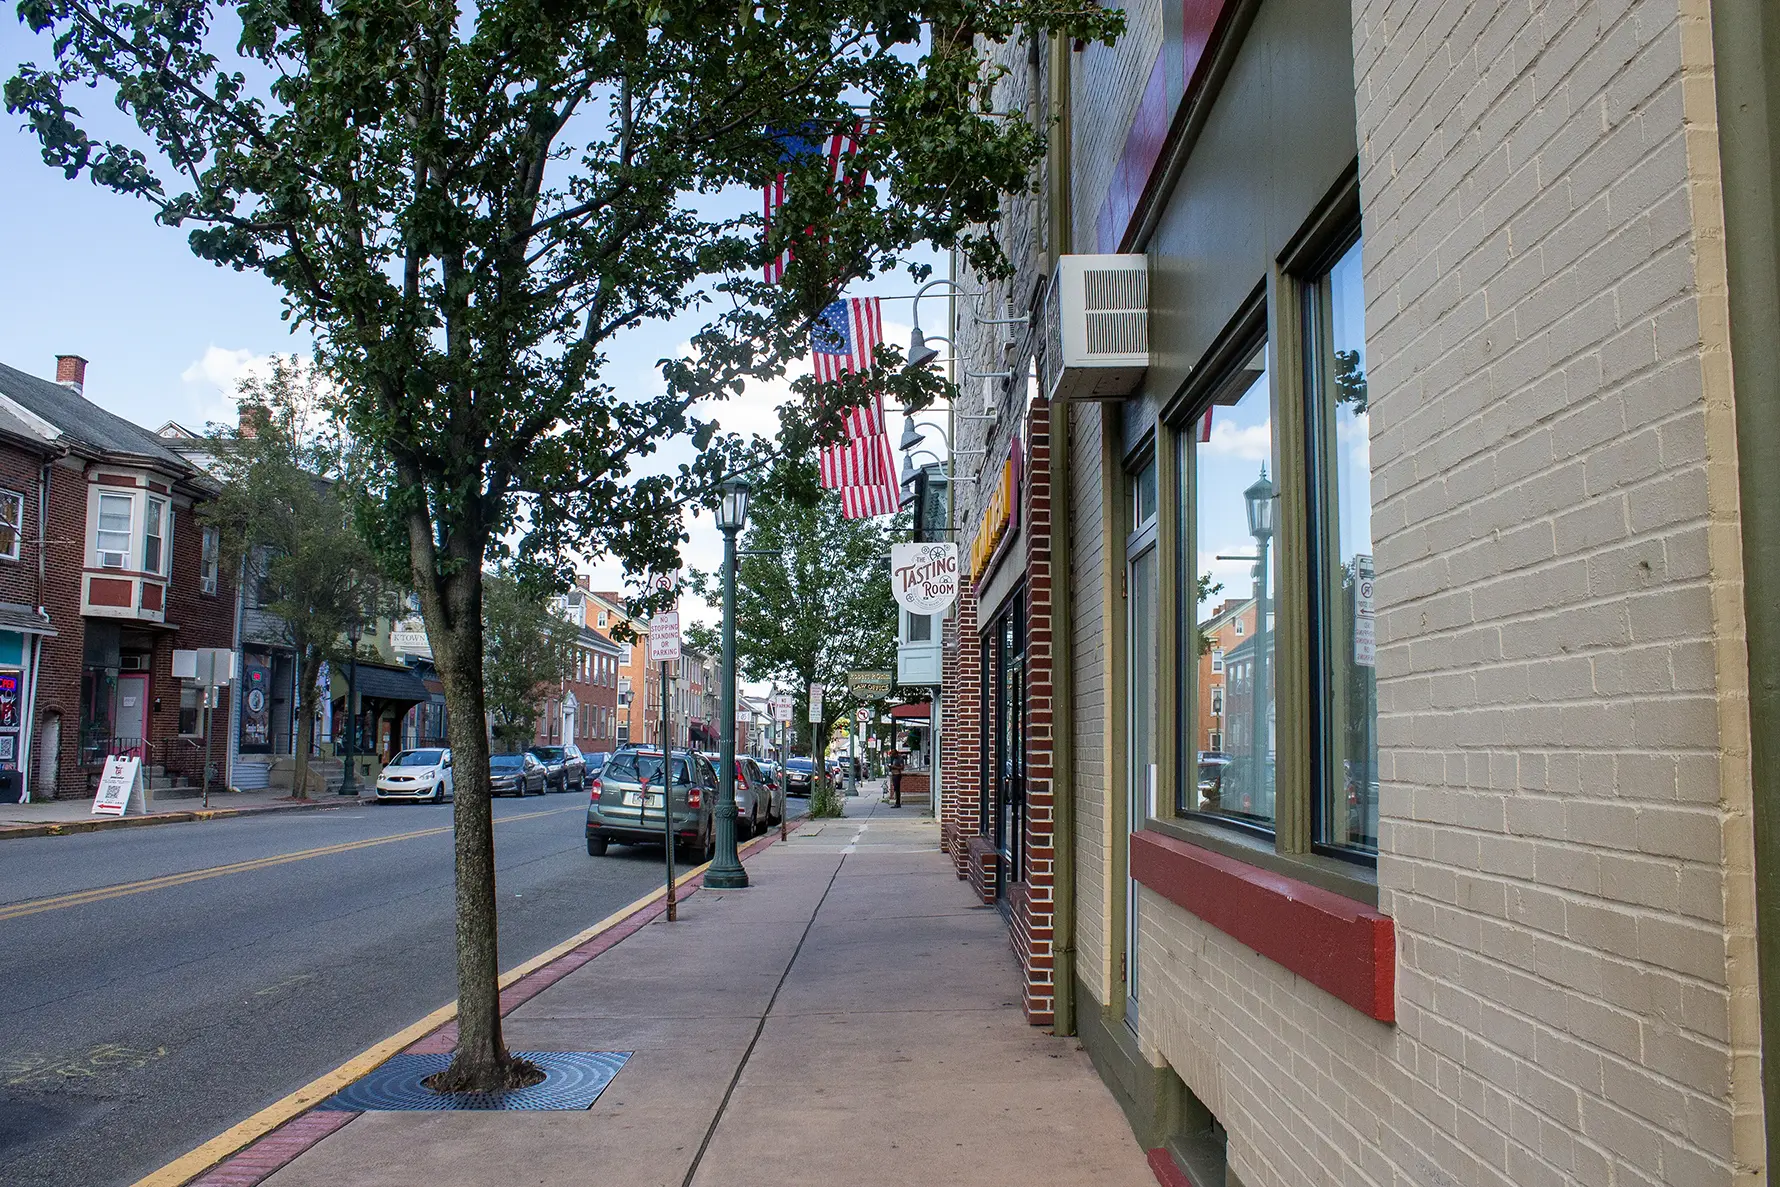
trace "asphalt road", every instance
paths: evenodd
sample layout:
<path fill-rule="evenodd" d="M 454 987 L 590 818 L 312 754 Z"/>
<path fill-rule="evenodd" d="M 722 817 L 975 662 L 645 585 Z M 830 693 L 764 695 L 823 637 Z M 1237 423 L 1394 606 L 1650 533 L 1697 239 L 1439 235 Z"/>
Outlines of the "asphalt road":
<path fill-rule="evenodd" d="M 87 1187 L 129 1184 L 454 998 L 450 807 L 404 805 L 364 806 L 0 842 L 0 1184 Z M 508 968 L 568 938 L 660 884 L 661 849 L 616 846 L 601 860 L 585 853 L 582 796 L 570 794 L 495 801 L 501 967 Z"/>

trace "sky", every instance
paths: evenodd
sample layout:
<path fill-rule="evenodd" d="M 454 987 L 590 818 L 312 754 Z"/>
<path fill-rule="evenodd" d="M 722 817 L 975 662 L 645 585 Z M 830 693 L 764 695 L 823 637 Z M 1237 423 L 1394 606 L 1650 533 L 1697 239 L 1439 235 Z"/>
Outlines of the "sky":
<path fill-rule="evenodd" d="M 69 181 L 42 163 L 35 138 L 21 128 L 20 118 L 0 113 L 0 363 L 53 379 L 56 354 L 73 353 L 88 359 L 85 394 L 92 401 L 153 431 L 171 419 L 197 431 L 209 423 L 235 423 L 234 384 L 264 367 L 273 354 L 307 354 L 311 342 L 282 319 L 278 293 L 263 276 L 218 268 L 191 255 L 183 231 L 159 227 L 148 205 L 99 189 L 86 180 Z M 634 332 L 613 351 L 607 374 L 625 390 L 645 391 L 659 381 L 657 359 L 684 351 L 697 325 L 685 322 L 647 326 Z M 760 385 L 708 412 L 726 429 L 772 436 L 786 384 Z M 48 41 L 32 36 L 9 12 L 0 21 L 0 80 L 13 76 L 20 61 L 48 59 Z M 712 569 L 721 562 L 721 537 L 706 515 L 690 519 L 683 561 L 690 567 Z M 911 301 L 890 300 L 884 307 L 886 339 L 907 346 Z M 622 569 L 607 558 L 587 557 L 581 565 L 599 588 L 622 588 Z M 915 286 L 904 276 L 849 290 L 853 296 L 910 294 Z M 686 459 L 690 447 L 683 443 L 652 458 L 656 467 L 671 467 Z M 930 329 L 943 319 L 943 300 L 921 302 Z M 714 613 L 689 599 L 681 610 L 689 619 L 711 621 Z M 85 109 L 114 122 L 107 99 L 96 94 Z M 890 410 L 891 433 L 900 433 L 900 415 Z"/>

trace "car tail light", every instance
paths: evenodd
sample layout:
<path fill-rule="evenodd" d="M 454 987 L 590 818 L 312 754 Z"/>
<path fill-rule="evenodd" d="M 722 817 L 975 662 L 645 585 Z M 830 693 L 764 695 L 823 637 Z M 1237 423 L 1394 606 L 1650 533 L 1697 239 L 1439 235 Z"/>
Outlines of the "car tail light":
<path fill-rule="evenodd" d="M 597 777 L 591 781 L 590 794 L 590 802 L 597 802 L 601 795 L 601 780 Z"/>
<path fill-rule="evenodd" d="M 702 789 L 696 785 L 692 785 L 688 791 L 688 805 L 689 809 L 697 809 L 701 807 L 702 803 Z"/>

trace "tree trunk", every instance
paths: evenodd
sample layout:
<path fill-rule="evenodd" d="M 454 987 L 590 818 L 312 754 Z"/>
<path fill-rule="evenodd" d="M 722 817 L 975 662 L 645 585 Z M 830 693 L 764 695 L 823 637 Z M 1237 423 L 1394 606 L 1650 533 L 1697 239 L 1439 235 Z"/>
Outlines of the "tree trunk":
<path fill-rule="evenodd" d="M 314 711 L 320 696 L 318 685 L 321 656 L 321 648 L 305 644 L 298 647 L 300 667 L 299 676 L 300 704 L 298 708 L 297 734 L 295 743 L 293 797 L 307 800 L 310 753 L 313 745 Z"/>
<path fill-rule="evenodd" d="M 458 983 L 458 1044 L 450 1067 L 426 1081 L 436 1091 L 500 1091 L 534 1083 L 543 1078 L 532 1063 L 512 1058 L 502 1038 L 498 982 L 497 919 L 488 744 L 482 676 L 481 572 L 476 566 L 468 566 L 442 581 L 436 597 L 422 593 L 423 612 L 438 671 L 445 690 L 453 765 L 456 886 L 456 940 Z"/>

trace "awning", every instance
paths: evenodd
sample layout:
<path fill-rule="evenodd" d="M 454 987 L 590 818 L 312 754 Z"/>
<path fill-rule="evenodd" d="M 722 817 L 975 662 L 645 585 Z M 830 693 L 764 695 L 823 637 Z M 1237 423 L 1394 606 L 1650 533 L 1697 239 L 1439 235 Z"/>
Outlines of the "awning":
<path fill-rule="evenodd" d="M 890 714 L 893 719 L 914 721 L 922 723 L 931 722 L 932 702 L 898 705 L 891 708 Z"/>
<path fill-rule="evenodd" d="M 359 697 L 408 704 L 422 703 L 430 699 L 430 694 L 424 682 L 409 669 L 361 662 L 357 664 L 354 686 Z M 347 665 L 340 665 L 339 677 L 330 682 L 332 691 L 343 696 L 347 686 L 346 677 L 350 669 Z"/>
<path fill-rule="evenodd" d="M 0 629 L 20 633 L 42 635 L 48 637 L 56 637 L 57 633 L 44 618 L 40 616 L 30 606 L 8 603 L 0 603 Z"/>

